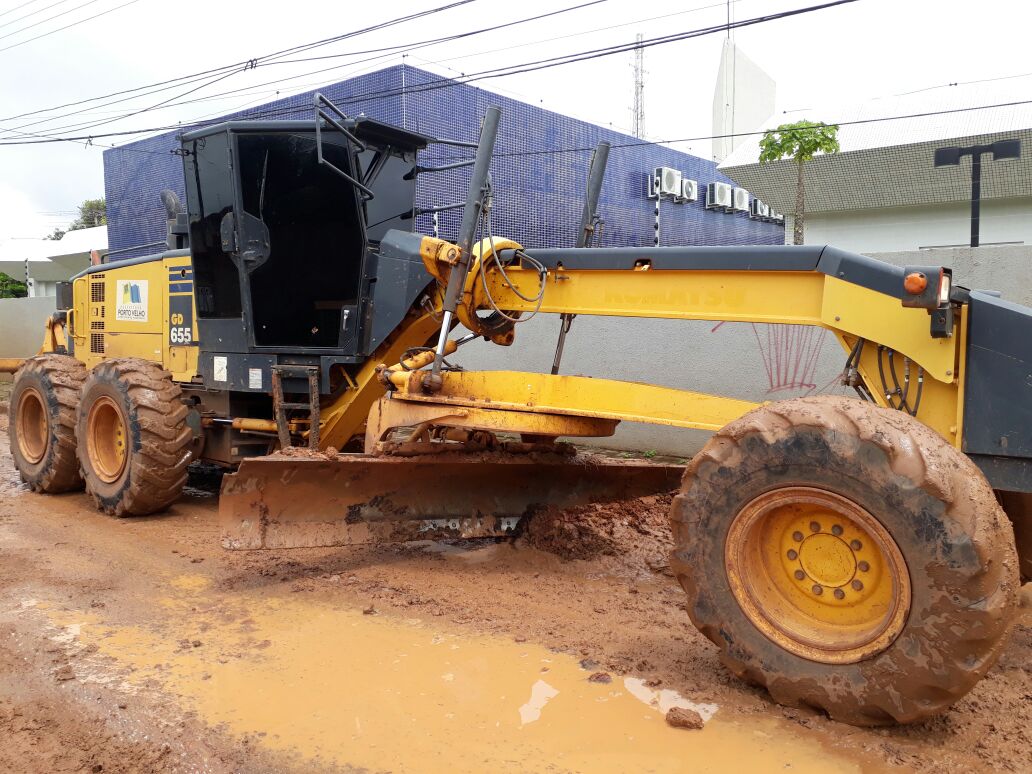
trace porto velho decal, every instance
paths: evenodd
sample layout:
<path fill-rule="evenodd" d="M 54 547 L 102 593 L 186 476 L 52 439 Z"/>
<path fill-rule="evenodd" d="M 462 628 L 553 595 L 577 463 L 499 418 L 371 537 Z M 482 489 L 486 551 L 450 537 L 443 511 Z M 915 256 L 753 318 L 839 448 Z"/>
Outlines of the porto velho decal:
<path fill-rule="evenodd" d="M 118 280 L 116 290 L 116 308 L 115 319 L 120 321 L 147 322 L 148 318 L 148 280 Z"/>

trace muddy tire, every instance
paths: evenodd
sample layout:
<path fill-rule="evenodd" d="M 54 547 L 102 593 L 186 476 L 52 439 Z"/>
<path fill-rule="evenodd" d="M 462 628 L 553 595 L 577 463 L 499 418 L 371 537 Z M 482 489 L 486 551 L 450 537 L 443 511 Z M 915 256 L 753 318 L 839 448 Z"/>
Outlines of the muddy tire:
<path fill-rule="evenodd" d="M 736 676 L 765 687 L 777 703 L 818 708 L 837 720 L 862 726 L 913 722 L 943 711 L 970 690 L 996 660 L 1014 616 L 1019 586 L 1012 528 L 983 475 L 970 460 L 913 417 L 850 398 L 822 397 L 782 401 L 753 410 L 718 432 L 689 465 L 671 511 L 674 540 L 671 567 L 687 593 L 689 614 L 696 627 L 720 648 L 720 659 Z M 851 520 L 869 536 L 862 541 L 850 536 Z M 741 561 L 742 557 L 761 556 L 760 562 Z"/>
<path fill-rule="evenodd" d="M 81 362 L 67 355 L 45 354 L 30 359 L 17 371 L 10 400 L 9 435 L 11 452 L 20 477 L 34 492 L 59 493 L 81 489 L 83 484 L 76 455 L 75 420 L 80 389 L 86 378 L 86 370 Z"/>
<path fill-rule="evenodd" d="M 140 516 L 162 511 L 179 497 L 187 477 L 192 433 L 186 422 L 188 408 L 181 402 L 181 389 L 159 365 L 139 359 L 113 359 L 98 366 L 92 371 L 83 386 L 77 418 L 78 457 L 87 491 L 99 509 L 116 516 Z"/>

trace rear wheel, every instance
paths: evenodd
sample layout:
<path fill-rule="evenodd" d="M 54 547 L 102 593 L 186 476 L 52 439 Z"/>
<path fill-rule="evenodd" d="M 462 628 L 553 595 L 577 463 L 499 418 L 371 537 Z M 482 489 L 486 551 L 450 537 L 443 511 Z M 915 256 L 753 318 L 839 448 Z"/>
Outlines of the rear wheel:
<path fill-rule="evenodd" d="M 59 493 L 82 488 L 82 482 L 76 457 L 75 414 L 80 388 L 86 377 L 86 370 L 81 362 L 67 355 L 47 354 L 29 359 L 16 374 L 10 401 L 9 439 L 13 458 L 22 480 L 36 492 Z"/>
<path fill-rule="evenodd" d="M 782 704 L 820 708 L 837 720 L 864 725 L 915 721 L 942 711 L 966 693 L 995 662 L 1016 608 L 1018 582 L 1013 533 L 987 482 L 970 460 L 913 417 L 853 399 L 824 397 L 777 402 L 754 410 L 717 433 L 689 466 L 672 510 L 675 544 L 671 565 L 689 596 L 689 613 L 696 626 L 721 649 L 721 660 L 738 676 L 764 686 Z"/>
<path fill-rule="evenodd" d="M 186 423 L 187 407 L 181 402 L 181 390 L 158 364 L 137 359 L 115 359 L 98 365 L 84 383 L 77 421 L 78 456 L 87 490 L 100 510 L 119 516 L 147 515 L 164 509 L 179 497 L 187 476 L 186 469 L 191 459 L 192 432 Z"/>

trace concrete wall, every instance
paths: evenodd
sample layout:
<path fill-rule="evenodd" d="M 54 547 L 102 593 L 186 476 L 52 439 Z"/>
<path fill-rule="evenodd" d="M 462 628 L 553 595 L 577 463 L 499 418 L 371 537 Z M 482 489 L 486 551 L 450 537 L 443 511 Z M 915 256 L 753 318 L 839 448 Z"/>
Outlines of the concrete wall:
<path fill-rule="evenodd" d="M 965 202 L 916 207 L 900 207 L 821 213 L 805 216 L 805 240 L 807 244 L 830 244 L 843 249 L 865 253 L 926 249 L 970 244 L 970 204 Z M 980 242 L 985 245 L 992 243 L 1015 243 L 1032 244 L 1032 198 L 982 201 L 980 221 Z M 786 217 L 786 242 L 791 242 L 792 229 L 791 218 Z"/>
<path fill-rule="evenodd" d="M 43 339 L 46 319 L 56 310 L 56 297 L 37 297 L 35 298 L 0 299 L 0 357 L 28 357 L 38 352 Z"/>
<path fill-rule="evenodd" d="M 675 321 L 581 316 L 575 319 L 566 344 L 562 373 L 650 383 L 756 401 L 768 401 L 810 394 L 854 394 L 836 385 L 846 356 L 830 331 L 807 327 Z M 977 289 L 1000 290 L 1008 300 L 1032 306 L 1032 245 L 884 253 L 875 256 L 896 265 L 941 263 L 954 269 L 955 283 Z M 558 317 L 540 316 L 517 326 L 516 342 L 510 349 L 479 341 L 468 344 L 451 360 L 468 368 L 546 372 L 550 369 L 559 326 Z M 708 438 L 709 433 L 623 422 L 613 438 L 587 440 L 599 446 L 685 456 L 693 455 Z"/>

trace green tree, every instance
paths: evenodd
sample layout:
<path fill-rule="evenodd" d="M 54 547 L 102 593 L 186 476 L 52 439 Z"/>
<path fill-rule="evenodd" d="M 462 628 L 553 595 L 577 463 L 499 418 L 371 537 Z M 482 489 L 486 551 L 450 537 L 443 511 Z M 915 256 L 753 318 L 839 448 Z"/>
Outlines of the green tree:
<path fill-rule="evenodd" d="M 45 240 L 49 240 L 56 241 L 61 239 L 65 235 L 66 231 L 59 228 L 55 227 L 54 231 L 49 235 L 43 238 Z"/>
<path fill-rule="evenodd" d="M 837 137 L 839 126 L 803 120 L 794 123 L 783 124 L 765 133 L 760 141 L 760 163 L 768 163 L 784 158 L 790 158 L 797 164 L 797 182 L 793 232 L 793 242 L 798 245 L 804 243 L 805 196 L 804 165 L 819 153 L 833 154 L 841 150 Z"/>
<path fill-rule="evenodd" d="M 104 198 L 98 199 L 88 199 L 83 201 L 78 207 L 79 216 L 69 225 L 68 231 L 78 230 L 107 224 L 106 207 L 106 202 Z"/>
<path fill-rule="evenodd" d="M 27 296 L 27 288 L 25 284 L 0 271 L 0 298 L 19 298 Z"/>

